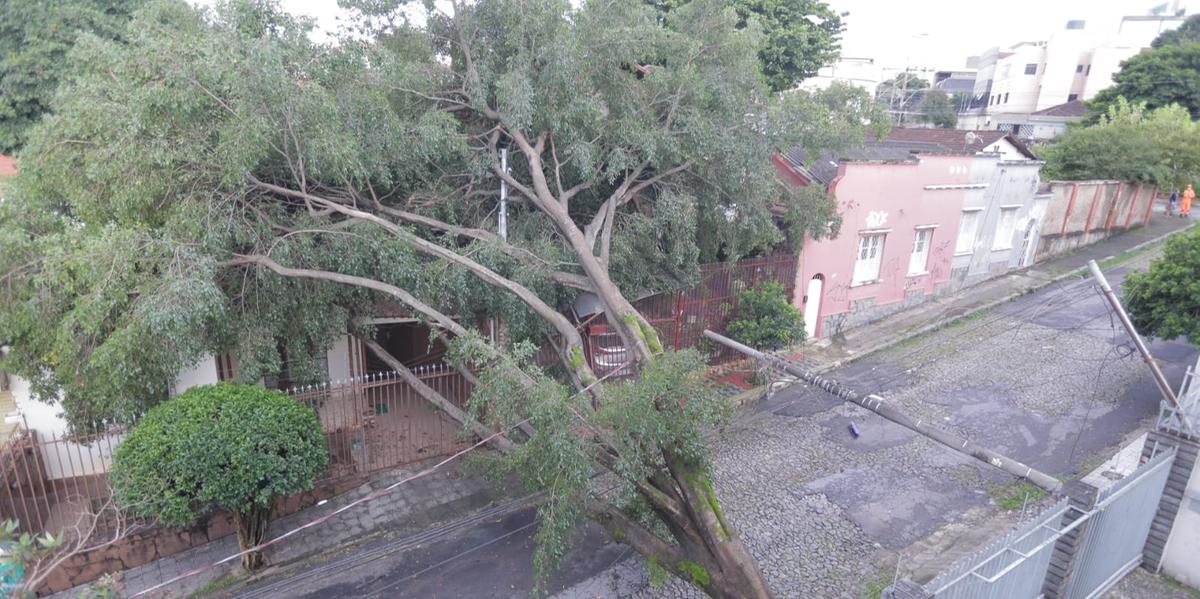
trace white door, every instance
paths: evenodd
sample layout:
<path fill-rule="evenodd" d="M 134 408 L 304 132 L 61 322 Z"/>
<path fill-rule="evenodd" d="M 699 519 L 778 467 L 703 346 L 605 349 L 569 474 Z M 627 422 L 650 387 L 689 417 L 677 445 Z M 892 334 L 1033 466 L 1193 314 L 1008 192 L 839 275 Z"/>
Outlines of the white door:
<path fill-rule="evenodd" d="M 807 299 L 803 311 L 804 322 L 806 338 L 811 338 L 815 337 L 818 320 L 819 316 L 822 290 L 822 279 L 815 277 L 808 282 L 806 294 Z"/>

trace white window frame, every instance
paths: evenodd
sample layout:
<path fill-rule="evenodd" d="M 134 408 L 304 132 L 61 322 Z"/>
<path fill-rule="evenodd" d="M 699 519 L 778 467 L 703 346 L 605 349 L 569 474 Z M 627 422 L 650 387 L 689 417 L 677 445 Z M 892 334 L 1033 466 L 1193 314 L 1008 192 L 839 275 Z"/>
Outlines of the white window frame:
<path fill-rule="evenodd" d="M 973 253 L 975 247 L 979 226 L 979 218 L 983 209 L 965 209 L 961 212 L 958 234 L 955 247 L 955 255 L 960 255 Z M 969 231 L 967 228 L 968 221 L 970 225 Z"/>
<path fill-rule="evenodd" d="M 860 234 L 858 244 L 856 248 L 855 259 L 852 281 L 852 285 L 863 285 L 878 282 L 884 248 L 886 241 L 886 232 L 874 231 L 865 231 Z"/>
<path fill-rule="evenodd" d="M 1012 240 L 1015 233 L 1016 223 L 1016 219 L 1020 206 L 1001 206 L 992 247 L 993 250 L 1002 250 L 1011 249 L 1013 246 Z"/>
<path fill-rule="evenodd" d="M 935 226 L 925 226 L 923 227 L 916 227 L 914 238 L 913 247 L 908 267 L 908 275 L 912 276 L 928 274 L 928 261 L 933 234 Z"/>

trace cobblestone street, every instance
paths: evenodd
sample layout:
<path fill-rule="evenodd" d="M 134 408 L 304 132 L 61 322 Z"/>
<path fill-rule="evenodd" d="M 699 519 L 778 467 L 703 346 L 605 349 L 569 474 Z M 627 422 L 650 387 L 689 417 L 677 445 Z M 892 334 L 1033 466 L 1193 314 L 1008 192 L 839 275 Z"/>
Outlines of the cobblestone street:
<path fill-rule="evenodd" d="M 801 387 L 788 389 L 760 406 L 757 415 L 723 432 L 716 455 L 717 487 L 725 509 L 780 597 L 859 597 L 870 584 L 892 576 L 898 558 L 901 575 L 923 576 L 905 565 L 917 557 L 913 543 L 952 523 L 1002 530 L 1016 518 L 1002 516 L 990 492 L 1012 479 L 851 404 L 841 404 L 822 392 Z M 1129 352 L 1125 336 L 1087 280 L 1073 279 L 831 373 L 832 377 L 862 392 L 877 392 L 917 417 L 932 420 L 1049 473 L 1069 475 L 1079 471 L 1144 424 L 1157 410 L 1158 397 L 1143 363 Z M 580 598 L 626 596 L 649 599 L 703 596 L 678 580 L 658 590 L 648 588 L 637 558 L 632 558 L 605 581 L 603 576 L 560 596 Z M 1152 347 L 1175 383 L 1194 354 L 1185 344 L 1159 342 Z M 1145 264 L 1148 257 L 1108 274 L 1115 285 L 1129 269 Z M 851 421 L 861 435 L 856 439 L 849 430 Z"/>

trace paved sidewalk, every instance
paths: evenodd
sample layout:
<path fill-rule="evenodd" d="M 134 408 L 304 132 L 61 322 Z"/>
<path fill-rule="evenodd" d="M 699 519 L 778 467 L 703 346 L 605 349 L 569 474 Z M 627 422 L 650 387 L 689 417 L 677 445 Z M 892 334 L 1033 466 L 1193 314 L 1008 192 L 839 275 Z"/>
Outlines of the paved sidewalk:
<path fill-rule="evenodd" d="M 1196 221 L 1167 217 L 1160 212 L 1153 213 L 1150 225 L 1132 230 L 1025 269 L 1008 273 L 869 324 L 852 329 L 836 340 L 824 340 L 805 346 L 799 361 L 816 372 L 825 372 L 909 339 L 944 326 L 958 319 L 1003 303 L 1064 279 L 1085 276 L 1087 262 L 1094 259 L 1099 262 L 1158 242 L 1194 225 Z"/>

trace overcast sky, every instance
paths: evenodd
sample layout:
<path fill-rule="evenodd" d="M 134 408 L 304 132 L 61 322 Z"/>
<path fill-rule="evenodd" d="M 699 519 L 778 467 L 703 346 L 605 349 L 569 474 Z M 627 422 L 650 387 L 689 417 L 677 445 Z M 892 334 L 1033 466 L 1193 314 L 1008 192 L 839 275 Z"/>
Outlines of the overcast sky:
<path fill-rule="evenodd" d="M 875 58 L 886 67 L 925 66 L 940 68 L 962 67 L 967 56 L 980 53 L 990 47 L 1044 39 L 1054 30 L 1062 28 L 1069 19 L 1087 20 L 1087 28 L 1116 28 L 1121 16 L 1146 14 L 1150 8 L 1174 0 L 1005 0 L 1001 2 L 980 2 L 973 0 L 826 0 L 836 10 L 849 12 L 843 43 L 843 56 Z M 337 30 L 340 12 L 335 0 L 282 0 L 283 6 L 291 12 L 316 17 L 321 28 L 327 31 Z M 1190 0 L 1193 9 L 1200 8 L 1200 0 Z M 1189 6 L 1188 0 L 1178 0 L 1181 8 Z M 195 0 L 200 4 L 209 4 L 213 0 Z"/>
<path fill-rule="evenodd" d="M 1149 9 L 1170 0 L 1006 0 L 1002 2 L 979 2 L 971 0 L 920 0 L 908 2 L 885 0 L 826 0 L 836 10 L 849 12 L 846 31 L 843 38 L 843 56 L 876 58 L 883 66 L 931 66 L 937 68 L 963 67 L 967 56 L 978 54 L 993 46 L 1003 47 L 1022 41 L 1044 40 L 1053 31 L 1064 27 L 1067 20 L 1078 19 L 1087 21 L 1087 29 L 1104 28 L 1115 30 L 1122 16 L 1148 14 Z M 1180 9 L 1190 3 L 1180 0 Z M 1200 1 L 1192 0 L 1192 6 L 1200 6 Z"/>

